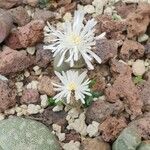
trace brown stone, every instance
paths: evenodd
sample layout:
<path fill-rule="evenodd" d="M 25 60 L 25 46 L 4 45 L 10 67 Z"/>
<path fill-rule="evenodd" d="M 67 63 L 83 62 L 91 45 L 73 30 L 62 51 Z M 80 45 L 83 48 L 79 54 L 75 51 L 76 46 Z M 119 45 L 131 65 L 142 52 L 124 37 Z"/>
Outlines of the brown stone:
<path fill-rule="evenodd" d="M 125 106 L 126 106 L 126 111 L 131 115 L 131 119 L 132 119 L 142 114 L 142 108 L 143 104 L 140 98 L 139 93 L 137 88 L 134 84 L 132 80 L 131 71 L 132 70 L 128 67 L 127 66 L 126 71 L 124 69 L 123 73 L 119 74 L 116 78 L 112 86 L 108 87 L 105 91 L 106 96 L 108 101 L 112 102 L 116 102 L 116 100 L 121 100 L 123 101 Z"/>
<path fill-rule="evenodd" d="M 43 49 L 43 44 L 38 44 L 36 47 L 36 64 L 40 67 L 47 67 L 47 66 L 52 60 L 52 54 L 50 50 Z"/>
<path fill-rule="evenodd" d="M 150 40 L 145 46 L 145 54 L 148 59 L 150 59 Z"/>
<path fill-rule="evenodd" d="M 132 71 L 128 65 L 122 62 L 120 62 L 114 58 L 115 59 L 113 59 L 110 61 L 111 67 L 110 69 L 113 76 L 115 79 L 118 75 L 122 74 L 125 74 L 127 71 L 131 73 L 132 73 Z"/>
<path fill-rule="evenodd" d="M 35 20 L 43 20 L 44 22 L 49 21 L 50 21 L 56 17 L 56 13 L 51 11 L 42 9 L 36 8 L 33 18 Z"/>
<path fill-rule="evenodd" d="M 26 25 L 21 27 L 19 27 L 11 32 L 9 36 L 5 42 L 6 42 L 6 46 L 7 45 L 13 49 L 17 49 L 26 48 L 32 46 L 33 46 L 38 43 L 41 42 L 42 42 L 43 38 L 43 34 L 44 22 L 41 20 L 35 20 L 33 21 L 32 21 Z"/>
<path fill-rule="evenodd" d="M 128 25 L 127 28 L 127 34 L 128 38 L 134 38 L 145 33 L 149 24 L 150 20 L 150 4 L 146 3 L 140 3 L 138 6 L 138 7 L 135 12 L 129 14 L 126 21 Z"/>
<path fill-rule="evenodd" d="M 143 102 L 144 106 L 143 104 L 143 109 L 147 111 L 150 111 L 150 77 L 148 80 L 143 82 L 139 85 L 138 84 L 139 93 L 140 97 Z"/>
<path fill-rule="evenodd" d="M 26 89 L 25 91 L 24 89 L 21 99 L 20 103 L 21 101 L 21 104 L 30 104 L 37 103 L 39 100 L 39 94 L 37 90 L 33 89 Z"/>
<path fill-rule="evenodd" d="M 9 10 L 8 12 L 9 12 L 13 19 L 13 22 L 17 24 L 19 26 L 23 26 L 30 22 L 30 17 L 27 12 L 25 8 L 21 6 L 14 8 Z"/>
<path fill-rule="evenodd" d="M 101 58 L 102 62 L 102 63 L 106 63 L 109 59 L 115 57 L 117 54 L 117 44 L 114 40 L 100 39 L 101 40 L 97 40 L 96 43 L 96 48 L 94 52 Z"/>
<path fill-rule="evenodd" d="M 37 6 L 38 2 L 38 0 L 26 0 L 26 3 L 29 5 L 34 7 Z"/>
<path fill-rule="evenodd" d="M 137 131 L 142 139 L 146 140 L 150 139 L 150 118 L 148 117 L 144 117 L 142 118 L 141 118 L 137 120 L 131 122 L 128 126 L 128 127 L 132 128 Z"/>
<path fill-rule="evenodd" d="M 32 65 L 33 65 L 34 61 L 32 58 L 28 57 L 26 52 L 24 51 L 18 51 L 11 49 L 8 47 L 4 47 L 2 52 L 0 52 L 0 74 L 5 75 L 11 73 L 13 73 L 21 71 L 27 68 Z"/>
<path fill-rule="evenodd" d="M 108 142 L 113 141 L 117 138 L 121 131 L 127 126 L 125 118 L 121 117 L 120 118 L 112 117 L 108 117 L 103 123 L 99 125 L 99 130 L 102 135 L 103 140 Z"/>
<path fill-rule="evenodd" d="M 97 138 L 92 138 L 94 139 L 90 138 L 86 138 L 82 141 L 81 145 L 82 143 L 82 149 L 85 150 L 111 150 L 110 145 L 107 143 Z"/>
<path fill-rule="evenodd" d="M 11 85 L 6 81 L 4 81 L 0 80 L 0 112 L 2 112 L 6 110 L 11 107 L 15 106 L 16 102 L 16 91 L 12 85 Z"/>
<path fill-rule="evenodd" d="M 106 101 L 96 100 L 98 101 L 93 102 L 89 108 L 87 110 L 85 116 L 86 114 L 86 122 L 89 124 L 93 122 L 91 121 L 96 121 L 100 123 L 102 123 L 108 116 L 112 115 L 116 115 L 122 112 L 124 109 L 123 103 L 120 101 L 115 102 L 117 103 L 110 103 Z"/>
<path fill-rule="evenodd" d="M 123 33 L 126 29 L 126 22 L 124 21 L 119 21 L 111 20 L 113 19 L 109 16 L 105 15 L 100 15 L 96 17 L 97 23 L 96 28 L 96 32 L 98 35 L 103 32 L 106 32 L 106 37 L 109 39 L 120 40 L 124 40 L 125 36 L 124 37 Z"/>
<path fill-rule="evenodd" d="M 53 88 L 52 82 L 54 82 L 54 80 L 53 80 L 47 76 L 43 76 L 40 80 L 38 85 L 38 89 L 41 94 L 47 94 L 49 96 L 54 96 L 55 94 L 55 92 Z"/>
<path fill-rule="evenodd" d="M 7 11 L 1 10 L 0 13 L 0 43 L 4 41 L 3 40 L 7 37 L 10 32 L 13 25 L 13 21 L 10 15 L 8 14 L 10 13 L 5 12 Z"/>
<path fill-rule="evenodd" d="M 51 128 L 52 123 L 53 124 L 57 124 L 61 126 L 62 128 L 62 132 L 64 131 L 67 125 L 67 122 L 66 117 L 67 113 L 65 111 L 53 112 L 52 107 L 47 107 L 42 114 L 38 114 L 35 116 L 37 120 L 39 120 L 47 126 Z"/>
<path fill-rule="evenodd" d="M 22 0 L 0 0 L 0 8 L 7 9 L 9 9 L 16 5 L 20 4 L 24 1 Z"/>
<path fill-rule="evenodd" d="M 91 4 L 93 0 L 81 0 L 82 4 L 87 5 L 87 4 Z"/>
<path fill-rule="evenodd" d="M 88 75 L 90 79 L 95 81 L 95 84 L 90 88 L 94 91 L 96 91 L 100 92 L 104 91 L 104 90 L 106 86 L 106 84 L 104 76 L 106 76 L 110 73 L 107 72 L 110 70 L 106 70 L 109 68 L 105 68 L 102 66 L 96 66 L 94 69 L 94 73 L 93 71 L 89 71 L 89 74 Z"/>
<path fill-rule="evenodd" d="M 81 141 L 81 137 L 79 133 L 76 133 L 76 131 L 72 130 L 68 133 L 65 132 L 65 141 L 63 142 L 68 143 L 72 140 L 75 141 Z"/>
<path fill-rule="evenodd" d="M 128 5 L 125 3 L 121 1 L 119 1 L 119 2 L 115 4 L 115 8 L 117 12 L 117 14 L 118 14 L 123 18 L 127 18 L 128 15 L 136 10 L 137 4 L 128 4 Z"/>
<path fill-rule="evenodd" d="M 143 56 L 144 54 L 145 49 L 143 45 L 135 41 L 130 40 L 126 39 L 124 42 L 120 52 L 120 56 L 123 60 L 136 59 L 137 59 Z"/>

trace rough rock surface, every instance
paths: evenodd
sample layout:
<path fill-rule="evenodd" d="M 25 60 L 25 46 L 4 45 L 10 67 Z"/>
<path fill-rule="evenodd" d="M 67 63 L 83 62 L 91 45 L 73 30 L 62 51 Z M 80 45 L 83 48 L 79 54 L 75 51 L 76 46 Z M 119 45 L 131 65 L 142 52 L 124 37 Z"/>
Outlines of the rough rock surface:
<path fill-rule="evenodd" d="M 48 10 L 44 10 L 42 9 L 36 8 L 33 18 L 35 20 L 42 20 L 46 22 L 46 21 L 50 21 L 54 18 L 56 17 L 56 13 L 53 12 Z"/>
<path fill-rule="evenodd" d="M 142 104 L 143 106 L 141 99 L 140 99 L 138 90 L 134 84 L 132 80 L 131 71 L 132 70 L 128 67 L 127 66 L 126 71 L 124 71 L 117 76 L 112 86 L 108 87 L 105 92 L 106 96 L 108 101 L 112 102 L 116 102 L 116 100 L 123 100 L 124 104 L 126 108 L 126 110 L 131 116 L 131 118 L 134 118 L 142 114 Z"/>
<path fill-rule="evenodd" d="M 50 50 L 43 49 L 43 44 L 38 44 L 36 47 L 36 64 L 40 67 L 45 67 L 51 62 L 52 58 L 52 54 Z"/>
<path fill-rule="evenodd" d="M 127 18 L 127 17 L 130 13 L 135 11 L 136 7 L 136 4 L 132 3 L 134 4 L 128 4 L 127 6 L 127 4 L 120 1 L 119 2 L 115 4 L 115 8 L 118 14 L 123 18 Z"/>
<path fill-rule="evenodd" d="M 125 32 L 126 28 L 126 22 L 122 21 L 118 21 L 112 20 L 113 19 L 109 16 L 105 15 L 101 15 L 97 17 L 96 18 L 97 22 L 98 22 L 96 26 L 96 32 L 98 35 L 103 32 L 106 32 L 106 37 L 109 39 L 122 40 L 124 39 L 124 35 L 122 34 L 124 30 Z"/>
<path fill-rule="evenodd" d="M 142 141 L 139 147 L 138 146 L 138 150 L 149 150 L 150 148 L 150 140 L 145 140 L 147 141 Z"/>
<path fill-rule="evenodd" d="M 16 91 L 13 86 L 6 81 L 4 81 L 0 80 L 0 112 L 2 112 L 11 107 L 15 106 L 16 102 Z"/>
<path fill-rule="evenodd" d="M 114 60 L 113 58 L 110 62 L 111 66 L 110 70 L 112 74 L 112 75 L 114 78 L 118 77 L 118 75 L 122 74 L 126 74 L 127 71 L 131 73 L 132 73 L 132 72 L 128 65 L 127 65 L 122 62 L 120 62 L 114 58 Z"/>
<path fill-rule="evenodd" d="M 17 49 L 26 48 L 32 46 L 33 46 L 37 43 L 41 42 L 43 39 L 43 34 L 44 22 L 41 20 L 35 20 L 33 21 L 32 21 L 26 25 L 13 30 L 10 34 L 6 41 L 5 40 L 6 44 L 7 45 L 13 49 Z"/>
<path fill-rule="evenodd" d="M 53 88 L 52 82 L 54 82 L 54 80 L 47 76 L 43 76 L 40 80 L 39 82 L 38 89 L 41 94 L 47 94 L 49 96 L 54 96 L 55 94 L 55 92 Z"/>
<path fill-rule="evenodd" d="M 47 127 L 40 123 L 33 120 L 16 117 L 12 118 L 11 118 L 1 121 L 0 124 L 0 148 L 3 150 L 9 150 L 7 149 L 17 150 L 21 149 L 22 150 L 51 150 L 49 149 L 56 150 L 61 150 L 60 146 L 58 142 L 54 136 Z"/>
<path fill-rule="evenodd" d="M 18 7 L 11 9 L 8 11 L 12 17 L 13 18 L 13 22 L 20 26 L 23 26 L 30 22 L 30 17 L 27 12 L 25 8 L 21 6 L 18 6 Z"/>
<path fill-rule="evenodd" d="M 36 103 L 39 101 L 39 94 L 37 90 L 33 89 L 26 89 L 25 91 L 24 89 L 21 99 L 20 103 L 21 101 L 22 105 L 23 103 L 27 104 Z"/>
<path fill-rule="evenodd" d="M 108 142 L 113 141 L 117 138 L 121 131 L 127 126 L 125 118 L 121 117 L 120 118 L 112 117 L 108 117 L 103 123 L 99 125 L 99 131 L 101 132 L 103 140 Z"/>
<path fill-rule="evenodd" d="M 145 54 L 148 59 L 150 59 L 150 40 L 145 46 Z"/>
<path fill-rule="evenodd" d="M 3 42 L 3 41 L 8 35 L 11 30 L 11 29 L 13 25 L 13 21 L 10 15 L 8 15 L 10 14 L 3 10 L 0 10 L 0 30 L 1 28 L 0 33 L 0 43 Z"/>
<path fill-rule="evenodd" d="M 13 7 L 14 6 L 19 4 L 23 2 L 22 0 L 1 0 L 0 3 L 0 8 L 8 9 Z"/>
<path fill-rule="evenodd" d="M 128 23 L 127 30 L 127 34 L 128 38 L 132 38 L 136 37 L 145 33 L 149 24 L 150 20 L 150 4 L 146 3 L 141 3 L 136 10 L 136 11 L 128 15 L 127 20 L 127 25 Z"/>
<path fill-rule="evenodd" d="M 143 102 L 143 109 L 149 111 L 150 111 L 150 77 L 148 80 L 143 82 L 143 83 L 138 86 L 139 92 L 140 97 Z"/>
<path fill-rule="evenodd" d="M 82 148 L 85 150 L 110 150 L 110 148 L 109 144 L 97 138 L 92 138 L 94 139 L 90 138 L 87 138 L 83 140 L 82 143 Z"/>
<path fill-rule="evenodd" d="M 120 57 L 124 60 L 133 59 L 137 59 L 143 56 L 144 54 L 145 49 L 144 46 L 139 43 L 138 42 L 126 39 L 124 42 L 120 52 Z"/>
<path fill-rule="evenodd" d="M 93 0 L 81 0 L 82 4 L 87 4 L 85 5 L 90 4 L 91 4 Z"/>
<path fill-rule="evenodd" d="M 24 70 L 25 69 L 32 65 L 34 62 L 34 60 L 27 56 L 26 52 L 24 51 L 18 51 L 11 49 L 8 47 L 4 47 L 3 51 L 1 52 L 0 53 L 0 74 L 6 75 L 5 74 L 13 73 Z"/>
<path fill-rule="evenodd" d="M 75 141 L 81 141 L 81 138 L 79 133 L 77 133 L 73 130 L 69 131 L 71 132 L 65 134 L 65 141 L 63 142 L 68 143 L 72 140 Z"/>
<path fill-rule="evenodd" d="M 37 114 L 36 118 L 38 118 L 38 120 L 42 120 L 40 121 L 46 125 L 46 126 L 50 127 L 50 125 L 55 124 L 59 124 L 57 125 L 61 126 L 62 130 L 64 130 L 67 125 L 66 115 L 67 115 L 65 111 L 53 112 L 52 108 L 51 107 L 47 107 L 49 108 L 46 108 L 42 114 Z"/>
<path fill-rule="evenodd" d="M 96 43 L 96 48 L 94 52 L 101 58 L 102 62 L 102 63 L 106 63 L 110 58 L 112 58 L 117 55 L 117 44 L 114 40 L 100 39 L 102 40 L 97 40 Z"/>
<path fill-rule="evenodd" d="M 141 142 L 141 138 L 139 134 L 138 134 L 136 129 L 134 128 L 128 128 L 128 127 L 124 129 L 118 137 L 116 141 L 114 142 L 112 146 L 112 150 L 129 150 L 133 149 L 131 150 L 136 150 L 138 146 L 139 146 Z"/>
<path fill-rule="evenodd" d="M 106 86 L 106 82 L 104 78 L 105 75 L 106 77 L 109 73 L 109 70 L 106 70 L 109 68 L 103 68 L 107 66 L 101 67 L 103 66 L 96 66 L 94 70 L 94 73 L 93 71 L 89 71 L 89 73 L 88 77 L 92 80 L 96 81 L 95 84 L 90 88 L 94 91 L 96 91 L 100 92 L 104 91 L 104 90 Z"/>
<path fill-rule="evenodd" d="M 87 110 L 85 116 L 86 114 L 86 122 L 89 124 L 93 122 L 91 121 L 96 121 L 100 123 L 102 123 L 108 116 L 112 115 L 116 115 L 122 112 L 124 108 L 123 105 L 124 104 L 120 101 L 115 102 L 117 103 L 111 103 L 104 101 L 98 100 L 94 102 L 93 102 L 89 108 Z"/>

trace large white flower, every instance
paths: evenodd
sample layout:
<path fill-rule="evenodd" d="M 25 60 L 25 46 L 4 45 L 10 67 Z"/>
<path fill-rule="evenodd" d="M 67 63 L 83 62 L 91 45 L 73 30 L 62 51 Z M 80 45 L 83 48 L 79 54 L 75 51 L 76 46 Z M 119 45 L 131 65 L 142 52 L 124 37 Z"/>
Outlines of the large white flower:
<path fill-rule="evenodd" d="M 89 87 L 90 80 L 89 79 L 85 79 L 87 75 L 87 73 L 86 71 L 79 75 L 78 72 L 79 71 L 72 71 L 70 70 L 65 73 L 66 72 L 62 72 L 62 74 L 58 73 L 60 72 L 55 72 L 55 73 L 60 80 L 61 81 L 61 85 L 59 84 L 53 83 L 54 87 L 55 86 L 54 90 L 59 92 L 58 94 L 54 96 L 54 99 L 56 99 L 56 102 L 61 100 L 65 98 L 67 101 L 67 103 L 70 103 L 71 97 L 73 93 L 73 95 L 76 101 L 80 100 L 84 105 L 85 101 L 84 102 L 85 95 L 87 95 L 91 96 L 90 90 Z"/>
<path fill-rule="evenodd" d="M 101 64 L 101 60 L 91 49 L 95 44 L 95 35 L 94 30 L 95 32 L 94 26 L 96 25 L 96 21 L 93 19 L 87 21 L 86 25 L 83 24 L 84 16 L 84 12 L 80 10 L 77 11 L 75 11 L 74 18 L 72 22 L 67 21 L 64 23 L 63 30 L 61 31 L 57 30 L 54 28 L 48 23 L 45 29 L 45 37 L 49 37 L 51 34 L 55 36 L 55 39 L 53 40 L 53 44 L 52 44 L 45 46 L 44 45 L 44 49 L 50 49 L 54 53 L 54 57 L 59 54 L 61 56 L 57 66 L 59 67 L 63 62 L 64 61 L 70 63 L 70 66 L 73 67 L 76 60 L 77 62 L 82 56 L 90 70 L 91 69 L 94 69 L 93 65 L 91 63 L 92 59 L 95 58 L 99 64 L 100 62 Z M 105 36 L 105 33 L 103 33 L 99 36 L 97 37 L 102 38 Z M 66 53 L 68 57 L 67 59 L 66 57 Z"/>

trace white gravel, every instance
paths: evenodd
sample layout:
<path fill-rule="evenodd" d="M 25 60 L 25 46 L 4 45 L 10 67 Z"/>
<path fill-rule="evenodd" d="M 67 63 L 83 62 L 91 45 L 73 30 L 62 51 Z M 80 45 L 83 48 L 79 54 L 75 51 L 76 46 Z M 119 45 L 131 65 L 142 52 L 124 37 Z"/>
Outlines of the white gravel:
<path fill-rule="evenodd" d="M 134 75 L 136 76 L 140 76 L 144 74 L 146 70 L 145 65 L 143 60 L 139 60 L 139 59 L 135 61 L 132 66 L 132 70 Z"/>

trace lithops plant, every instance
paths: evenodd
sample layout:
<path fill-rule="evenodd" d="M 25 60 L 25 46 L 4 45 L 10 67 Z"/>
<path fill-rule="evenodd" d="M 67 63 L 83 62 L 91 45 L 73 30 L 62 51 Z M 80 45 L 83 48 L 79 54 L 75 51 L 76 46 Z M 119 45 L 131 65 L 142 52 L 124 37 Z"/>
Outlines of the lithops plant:
<path fill-rule="evenodd" d="M 113 146 L 112 150 L 136 150 L 137 146 L 141 143 L 141 138 L 134 128 L 127 128 L 123 130 L 123 131 L 114 143 Z"/>
<path fill-rule="evenodd" d="M 150 150 L 150 140 L 148 141 L 142 141 L 142 142 L 138 148 L 137 150 Z"/>
<path fill-rule="evenodd" d="M 61 149 L 58 143 L 55 138 L 46 126 L 41 123 L 28 119 L 21 118 L 17 117 L 13 117 L 15 118 L 8 119 L 1 121 L 0 122 L 0 150 L 59 150 Z"/>

